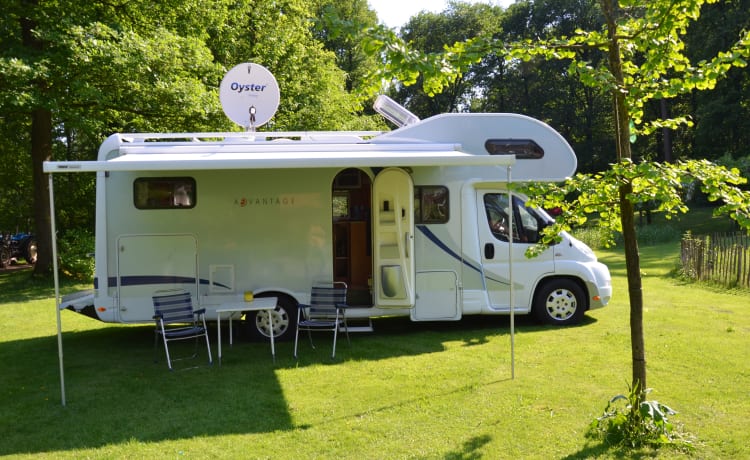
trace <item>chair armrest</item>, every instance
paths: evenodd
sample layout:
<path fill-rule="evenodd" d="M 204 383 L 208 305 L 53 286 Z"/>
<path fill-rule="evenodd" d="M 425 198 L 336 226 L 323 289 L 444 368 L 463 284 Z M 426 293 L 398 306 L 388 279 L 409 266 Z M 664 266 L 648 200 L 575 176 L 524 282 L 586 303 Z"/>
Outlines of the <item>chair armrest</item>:
<path fill-rule="evenodd" d="M 196 316 L 201 316 L 205 314 L 206 310 L 205 308 L 200 308 L 202 309 L 194 310 L 193 313 Z"/>
<path fill-rule="evenodd" d="M 300 309 L 310 308 L 310 305 L 306 304 L 299 303 L 298 306 L 299 310 Z"/>
<path fill-rule="evenodd" d="M 159 319 L 163 319 L 163 314 L 159 313 L 158 314 L 154 314 L 152 318 L 152 319 L 156 320 Z"/>

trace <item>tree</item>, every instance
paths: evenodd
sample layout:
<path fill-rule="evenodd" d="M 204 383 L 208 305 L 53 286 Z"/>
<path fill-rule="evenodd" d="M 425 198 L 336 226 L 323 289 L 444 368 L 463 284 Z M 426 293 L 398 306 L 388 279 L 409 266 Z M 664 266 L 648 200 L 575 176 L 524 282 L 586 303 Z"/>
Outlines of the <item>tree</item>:
<path fill-rule="evenodd" d="M 435 54 L 418 53 L 386 31 L 375 34 L 371 47 L 385 50 L 388 65 L 374 76 L 375 80 L 396 78 L 409 83 L 416 81 L 415 74 L 422 74 L 424 90 L 430 94 L 439 93 L 473 64 L 489 53 L 497 53 L 508 62 L 521 63 L 539 57 L 549 60 L 567 60 L 569 72 L 576 74 L 587 86 L 606 89 L 611 95 L 617 159 L 608 171 L 596 174 L 579 174 L 564 184 L 537 184 L 530 188 L 536 204 L 561 206 L 564 214 L 545 231 L 544 244 L 555 241 L 559 232 L 585 222 L 588 214 L 597 214 L 602 227 L 609 231 L 607 239 L 612 242 L 614 232 L 622 232 L 626 260 L 630 314 L 632 361 L 632 387 L 645 391 L 647 386 L 643 318 L 643 301 L 640 265 L 633 210 L 636 204 L 654 199 L 667 217 L 687 210 L 679 192 L 689 179 L 699 181 L 711 200 L 723 202 L 718 211 L 727 213 L 745 228 L 750 228 L 750 195 L 736 186 L 746 181 L 734 170 L 729 170 L 706 161 L 693 160 L 675 163 L 634 162 L 631 147 L 638 135 L 647 136 L 664 127 L 671 128 L 693 124 L 686 115 L 645 120 L 644 109 L 650 101 L 669 100 L 680 95 L 712 89 L 733 67 L 743 67 L 750 52 L 750 32 L 743 33 L 737 41 L 708 59 L 693 63 L 685 52 L 684 38 L 689 25 L 699 18 L 702 6 L 716 0 L 598 0 L 605 21 L 602 29 L 589 30 L 577 29 L 572 35 L 540 40 L 526 40 L 509 43 L 479 37 L 456 43 Z M 592 50 L 606 53 L 606 60 L 596 65 L 586 57 Z M 564 200 L 573 190 L 578 197 L 571 201 Z M 546 246 L 540 245 L 531 251 L 542 251 Z"/>
<path fill-rule="evenodd" d="M 500 32 L 502 8 L 484 4 L 470 4 L 451 0 L 443 13 L 422 12 L 410 19 L 400 30 L 400 36 L 412 47 L 426 53 L 433 53 L 441 50 L 445 42 L 461 41 L 481 35 L 489 37 Z M 431 97 L 424 93 L 419 81 L 414 85 L 407 86 L 398 84 L 394 85 L 395 98 L 400 101 L 414 113 L 423 118 L 441 113 L 468 111 L 485 90 L 482 84 L 483 71 L 488 68 L 480 62 L 472 65 L 441 92 Z"/>
<path fill-rule="evenodd" d="M 312 29 L 314 38 L 323 44 L 325 49 L 335 54 L 337 67 L 344 71 L 346 76 L 346 90 L 351 93 L 360 86 L 362 78 L 368 73 L 371 67 L 377 65 L 376 58 L 363 52 L 359 45 L 362 40 L 362 34 L 369 28 L 377 25 L 377 17 L 375 12 L 370 9 L 366 0 L 316 0 L 315 15 L 316 19 Z"/>
<path fill-rule="evenodd" d="M 2 53 L 0 57 L 0 85 L 4 88 L 0 101 L 2 112 L 18 126 L 28 126 L 28 132 L 21 134 L 31 155 L 27 160 L 33 181 L 33 218 L 39 251 L 35 274 L 46 273 L 51 269 L 52 256 L 49 217 L 49 198 L 48 183 L 42 171 L 42 163 L 52 158 L 65 159 L 68 154 L 85 154 L 66 143 L 75 138 L 99 141 L 113 127 L 126 131 L 136 126 L 146 127 L 148 118 L 159 119 L 150 126 L 162 126 L 189 120 L 198 125 L 206 116 L 206 108 L 212 107 L 209 89 L 203 83 L 205 79 L 215 80 L 217 72 L 207 48 L 194 39 L 175 33 L 182 27 L 194 29 L 203 24 L 180 6 L 185 2 L 163 2 L 157 7 L 150 2 L 130 2 L 120 5 L 104 2 L 87 2 L 20 0 L 7 4 L 2 21 Z M 206 14 L 200 20 L 211 18 L 211 5 L 205 2 Z M 163 107 L 179 107 L 181 110 L 165 111 Z M 95 150 L 84 152 L 90 158 Z"/>
<path fill-rule="evenodd" d="M 160 2 L 134 0 L 125 2 L 58 0 L 7 0 L 0 22 L 0 112 L 3 118 L 0 134 L 15 141 L 4 144 L 0 155 L 7 163 L 20 165 L 11 175 L 29 174 L 33 181 L 24 177 L 11 183 L 25 185 L 17 197 L 2 196 L 1 206 L 22 205 L 32 211 L 39 252 L 35 274 L 49 273 L 52 264 L 48 182 L 41 168 L 44 160 L 94 159 L 101 140 L 113 132 L 192 131 L 217 131 L 237 129 L 228 122 L 219 105 L 218 87 L 225 71 L 239 63 L 252 60 L 268 67 L 279 80 L 283 99 L 273 123 L 278 129 L 365 129 L 368 122 L 357 117 L 358 99 L 344 90 L 344 73 L 336 67 L 335 56 L 314 39 L 310 30 L 311 0 L 288 0 L 268 2 L 217 0 L 167 0 Z M 92 177 L 59 178 L 66 193 L 57 195 L 64 209 L 77 209 L 60 216 L 66 223 L 59 228 L 93 227 L 93 195 L 82 197 L 81 192 L 93 193 Z M 79 211 L 87 201 L 92 204 L 88 212 Z M 66 199 L 76 206 L 64 206 Z M 33 201 L 25 198 L 33 192 Z"/>

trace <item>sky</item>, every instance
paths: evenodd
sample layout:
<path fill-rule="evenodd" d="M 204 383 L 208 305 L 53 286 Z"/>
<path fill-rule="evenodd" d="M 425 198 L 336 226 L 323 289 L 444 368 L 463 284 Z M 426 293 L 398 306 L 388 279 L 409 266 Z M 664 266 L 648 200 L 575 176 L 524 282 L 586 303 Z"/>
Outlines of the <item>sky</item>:
<path fill-rule="evenodd" d="M 412 17 L 422 11 L 439 12 L 443 11 L 447 6 L 447 0 L 367 0 L 370 6 L 377 14 L 380 21 L 390 28 L 398 28 L 407 22 Z M 487 3 L 499 6 L 506 7 L 515 1 L 513 0 L 462 0 L 472 3 Z"/>

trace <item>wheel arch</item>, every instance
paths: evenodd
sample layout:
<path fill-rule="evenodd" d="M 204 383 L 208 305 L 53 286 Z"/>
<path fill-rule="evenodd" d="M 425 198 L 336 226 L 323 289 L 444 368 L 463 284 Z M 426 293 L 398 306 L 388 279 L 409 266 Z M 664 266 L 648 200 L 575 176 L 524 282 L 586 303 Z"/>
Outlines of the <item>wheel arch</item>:
<path fill-rule="evenodd" d="M 590 293 L 586 283 L 579 277 L 572 275 L 563 275 L 553 274 L 553 275 L 542 277 L 536 284 L 530 298 L 530 307 L 529 311 L 532 311 L 534 307 L 534 302 L 540 289 L 544 287 L 546 284 L 560 280 L 569 280 L 577 284 L 584 293 L 584 311 L 588 311 L 590 308 Z"/>

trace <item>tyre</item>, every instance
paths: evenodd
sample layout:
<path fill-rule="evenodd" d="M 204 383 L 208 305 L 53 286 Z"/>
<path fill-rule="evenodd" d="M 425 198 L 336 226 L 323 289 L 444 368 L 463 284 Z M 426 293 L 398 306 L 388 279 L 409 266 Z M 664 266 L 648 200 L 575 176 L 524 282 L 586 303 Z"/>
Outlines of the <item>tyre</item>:
<path fill-rule="evenodd" d="M 36 241 L 32 238 L 31 238 L 23 242 L 23 256 L 27 263 L 31 264 L 35 264 L 37 260 L 37 245 Z"/>
<path fill-rule="evenodd" d="M 11 254 L 9 249 L 3 246 L 4 247 L 0 247 L 0 268 L 3 268 L 11 264 Z"/>
<path fill-rule="evenodd" d="M 578 324 L 582 319 L 586 309 L 586 300 L 584 291 L 576 281 L 568 279 L 554 279 L 545 282 L 539 286 L 536 293 L 532 310 L 535 317 L 542 323 L 556 325 L 567 325 Z"/>
<path fill-rule="evenodd" d="M 296 327 L 297 303 L 288 296 L 278 296 L 277 307 L 271 313 L 273 316 L 272 320 L 274 337 L 274 341 L 286 341 L 291 339 L 294 334 L 294 328 Z M 247 312 L 243 318 L 242 326 L 248 337 L 252 340 L 268 340 L 271 332 L 269 326 L 269 312 L 261 310 L 256 312 Z M 257 297 L 264 297 L 264 295 L 260 295 Z"/>

